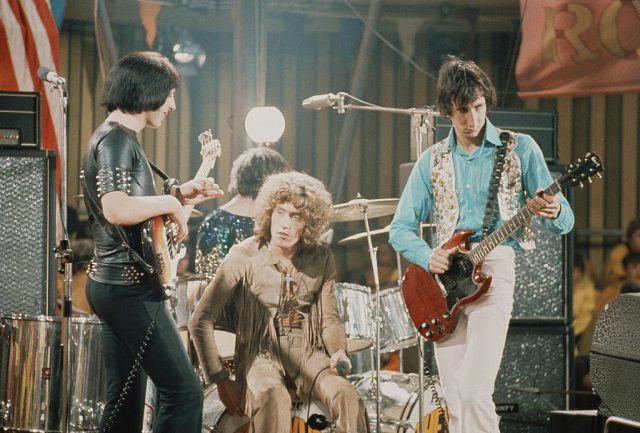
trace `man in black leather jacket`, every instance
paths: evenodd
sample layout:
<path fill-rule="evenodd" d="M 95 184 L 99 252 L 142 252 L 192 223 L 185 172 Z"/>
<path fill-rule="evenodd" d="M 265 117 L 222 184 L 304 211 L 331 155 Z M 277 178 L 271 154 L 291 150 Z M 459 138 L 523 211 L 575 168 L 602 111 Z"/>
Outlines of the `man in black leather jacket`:
<path fill-rule="evenodd" d="M 220 197 L 223 193 L 211 178 L 195 179 L 181 185 L 174 185 L 170 194 L 157 195 L 152 171 L 137 134 L 146 127 L 159 128 L 170 111 L 176 110 L 175 93 L 180 83 L 179 75 L 168 59 L 156 52 L 134 52 L 124 57 L 113 66 L 105 80 L 102 102 L 109 112 L 107 119 L 93 134 L 83 161 L 81 174 L 86 207 L 95 240 L 95 252 L 86 287 L 87 297 L 93 309 L 103 322 L 103 351 L 108 382 L 106 405 L 101 423 L 101 432 L 141 432 L 146 372 L 159 390 L 159 407 L 153 432 L 158 433 L 200 433 L 203 401 L 201 385 L 193 370 L 174 322 L 164 305 L 161 295 L 151 290 L 151 276 L 134 257 L 141 254 L 141 226 L 147 219 L 164 214 L 176 224 L 178 241 L 184 239 L 188 230 L 182 206 Z"/>

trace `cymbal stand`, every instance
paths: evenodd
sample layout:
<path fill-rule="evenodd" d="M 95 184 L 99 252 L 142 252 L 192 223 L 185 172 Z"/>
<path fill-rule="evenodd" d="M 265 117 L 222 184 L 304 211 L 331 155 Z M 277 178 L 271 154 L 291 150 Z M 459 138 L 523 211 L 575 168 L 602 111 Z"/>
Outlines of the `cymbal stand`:
<path fill-rule="evenodd" d="M 397 281 L 397 285 L 401 290 L 402 280 L 402 271 L 401 258 L 400 253 L 396 251 L 396 261 L 398 277 Z M 404 358 L 404 349 L 400 349 L 399 352 L 399 369 L 400 373 L 404 372 L 403 364 Z"/>
<path fill-rule="evenodd" d="M 411 141 L 415 148 L 415 159 L 419 157 L 423 150 L 423 131 L 434 130 L 432 119 L 441 114 L 429 107 L 401 109 L 392 107 L 383 107 L 369 103 L 345 92 L 338 92 L 337 104 L 333 107 L 338 113 L 342 114 L 349 110 L 356 110 L 382 112 L 411 115 Z M 380 381 L 380 373 L 379 310 L 379 299 L 378 295 L 379 285 L 377 263 L 375 252 L 372 245 L 365 204 L 363 211 L 367 234 L 367 238 L 373 266 L 373 273 L 376 286 L 376 311 L 375 315 L 376 325 L 376 354 L 377 358 L 376 393 L 376 407 L 377 433 L 380 433 L 380 403 L 378 386 Z M 424 361 L 423 350 L 418 350 L 420 370 L 418 396 L 419 394 L 419 407 L 420 425 L 424 420 L 423 406 L 424 402 Z M 345 98 L 350 98 L 360 104 L 345 103 Z M 427 144 L 431 144 L 432 134 L 427 133 Z M 416 331 L 418 341 L 422 344 L 421 335 Z M 421 225 L 419 229 L 421 235 Z"/>
<path fill-rule="evenodd" d="M 368 204 L 367 200 L 362 200 L 359 206 L 364 218 L 365 228 L 367 235 L 367 239 L 371 262 L 372 262 L 375 291 L 375 310 L 374 314 L 375 332 L 375 359 L 376 373 L 374 385 L 375 387 L 376 414 L 376 433 L 380 433 L 380 413 L 381 409 L 380 392 L 380 371 L 381 367 L 380 344 L 380 304 L 379 295 L 380 287 L 376 253 L 378 249 L 373 247 L 371 233 L 367 215 L 367 210 Z M 359 194 L 357 198 L 361 198 Z"/>

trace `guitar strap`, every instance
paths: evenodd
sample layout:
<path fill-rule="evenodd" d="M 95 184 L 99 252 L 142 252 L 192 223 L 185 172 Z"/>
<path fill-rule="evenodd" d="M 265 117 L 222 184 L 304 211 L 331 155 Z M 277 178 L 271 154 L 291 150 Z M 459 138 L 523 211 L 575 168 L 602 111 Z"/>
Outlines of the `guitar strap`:
<path fill-rule="evenodd" d="M 179 186 L 180 184 L 178 180 L 174 178 L 169 177 L 166 173 L 149 160 L 148 162 L 153 171 L 164 181 L 163 190 L 164 194 L 171 194 L 172 188 L 175 186 Z"/>
<path fill-rule="evenodd" d="M 481 240 L 485 238 L 488 234 L 495 217 L 495 212 L 497 205 L 497 195 L 499 188 L 501 176 L 504 168 L 504 162 L 507 149 L 507 142 L 511 135 L 509 132 L 502 132 L 499 137 L 503 145 L 504 146 L 496 147 L 494 158 L 494 165 L 492 174 L 490 179 L 487 203 L 483 222 Z"/>

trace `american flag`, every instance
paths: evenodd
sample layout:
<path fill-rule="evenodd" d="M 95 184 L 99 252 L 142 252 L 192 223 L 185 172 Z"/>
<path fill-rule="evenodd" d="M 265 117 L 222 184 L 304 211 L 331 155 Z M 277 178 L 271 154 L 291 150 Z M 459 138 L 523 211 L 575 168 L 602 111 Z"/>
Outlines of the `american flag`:
<path fill-rule="evenodd" d="M 58 156 L 59 147 L 62 142 L 63 126 L 62 102 L 59 90 L 53 89 L 51 85 L 40 80 L 38 76 L 38 69 L 43 66 L 55 71 L 59 71 L 59 33 L 52 12 L 49 0 L 0 0 L 0 90 L 41 92 L 41 148 L 55 150 Z M 59 170 L 57 170 L 59 187 Z"/>

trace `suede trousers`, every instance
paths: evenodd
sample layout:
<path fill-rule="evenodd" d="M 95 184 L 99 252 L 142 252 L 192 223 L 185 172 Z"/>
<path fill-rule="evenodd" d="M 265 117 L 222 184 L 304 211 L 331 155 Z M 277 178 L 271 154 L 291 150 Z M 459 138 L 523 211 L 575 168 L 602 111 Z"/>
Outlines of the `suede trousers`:
<path fill-rule="evenodd" d="M 248 414 L 251 419 L 249 431 L 253 433 L 289 433 L 291 428 L 291 409 L 294 401 L 308 402 L 312 396 L 328 408 L 337 433 L 364 433 L 368 431 L 368 424 L 364 403 L 351 383 L 345 378 L 338 375 L 329 369 L 329 358 L 325 352 L 315 351 L 307 363 L 302 364 L 303 348 L 303 336 L 300 330 L 294 329 L 279 339 L 280 347 L 280 356 L 284 371 L 268 356 L 258 356 L 249 368 L 246 377 L 246 394 Z M 299 392 L 296 392 L 296 383 L 300 383 Z"/>

